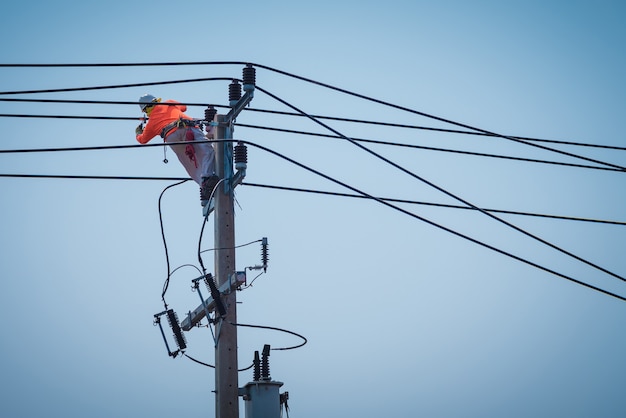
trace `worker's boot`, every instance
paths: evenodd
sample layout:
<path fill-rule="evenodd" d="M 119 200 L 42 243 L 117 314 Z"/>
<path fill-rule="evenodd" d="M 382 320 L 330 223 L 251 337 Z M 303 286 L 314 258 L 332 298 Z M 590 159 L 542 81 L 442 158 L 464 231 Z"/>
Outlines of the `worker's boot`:
<path fill-rule="evenodd" d="M 210 199 L 212 194 L 214 194 L 214 190 L 219 181 L 219 177 L 217 175 L 213 175 L 209 177 L 202 177 L 202 184 L 200 190 L 200 197 L 202 206 L 206 206 L 206 205 Z"/>

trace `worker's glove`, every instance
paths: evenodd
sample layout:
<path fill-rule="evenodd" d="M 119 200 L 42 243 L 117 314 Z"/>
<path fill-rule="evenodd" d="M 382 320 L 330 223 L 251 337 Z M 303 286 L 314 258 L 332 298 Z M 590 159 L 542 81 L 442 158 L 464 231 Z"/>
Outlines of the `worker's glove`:
<path fill-rule="evenodd" d="M 137 136 L 138 135 L 139 135 L 143 133 L 143 124 L 139 124 L 135 130 Z"/>

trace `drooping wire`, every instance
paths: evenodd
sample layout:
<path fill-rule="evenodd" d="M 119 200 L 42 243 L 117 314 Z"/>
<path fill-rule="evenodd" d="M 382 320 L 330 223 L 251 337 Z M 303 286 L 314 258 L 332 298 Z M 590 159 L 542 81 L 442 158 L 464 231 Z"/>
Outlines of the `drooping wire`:
<path fill-rule="evenodd" d="M 416 174 L 361 144 L 351 139 L 322 122 L 308 115 L 304 112 L 293 105 L 257 85 L 256 89 L 260 91 L 297 112 L 301 112 L 314 122 L 325 128 L 366 152 L 373 156 L 429 186 L 464 204 L 509 227 L 535 240 L 579 261 L 622 281 L 626 281 L 626 278 L 623 277 L 566 250 L 499 217 L 480 208 L 466 200 Z"/>
<path fill-rule="evenodd" d="M 163 242 L 166 260 L 167 270 L 167 275 L 164 284 L 161 297 L 166 307 L 165 296 L 169 286 L 169 281 L 172 273 L 170 270 L 170 265 L 169 254 L 165 235 L 164 226 L 162 215 L 162 211 L 161 202 L 165 192 L 169 189 L 184 183 L 189 180 L 184 178 L 184 180 L 168 186 L 162 191 L 159 197 L 158 202 L 159 221 L 160 223 L 161 234 Z"/>
<path fill-rule="evenodd" d="M 279 351 L 290 350 L 299 348 L 303 346 L 308 342 L 307 338 L 293 331 L 281 328 L 262 325 L 257 325 L 237 323 L 230 322 L 231 325 L 239 327 L 245 327 L 261 329 L 266 329 L 273 330 L 293 335 L 298 337 L 304 341 L 297 345 L 279 348 L 272 348 L 272 350 Z"/>
<path fill-rule="evenodd" d="M 215 366 L 201 361 L 194 358 L 185 353 L 183 353 L 183 355 L 192 361 L 198 364 L 211 368 L 215 369 Z M 250 369 L 255 365 L 253 364 L 251 364 L 251 365 L 247 367 L 242 369 L 238 369 L 238 372 L 241 372 L 246 371 Z"/>

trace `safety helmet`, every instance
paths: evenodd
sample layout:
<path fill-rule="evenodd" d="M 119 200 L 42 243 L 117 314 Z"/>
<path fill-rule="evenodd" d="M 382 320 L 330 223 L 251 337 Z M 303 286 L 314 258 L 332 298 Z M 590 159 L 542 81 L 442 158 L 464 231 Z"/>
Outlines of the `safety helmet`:
<path fill-rule="evenodd" d="M 150 94 L 145 94 L 139 98 L 139 105 L 142 111 L 145 111 L 146 107 L 150 106 L 150 104 L 157 101 L 156 97 Z"/>

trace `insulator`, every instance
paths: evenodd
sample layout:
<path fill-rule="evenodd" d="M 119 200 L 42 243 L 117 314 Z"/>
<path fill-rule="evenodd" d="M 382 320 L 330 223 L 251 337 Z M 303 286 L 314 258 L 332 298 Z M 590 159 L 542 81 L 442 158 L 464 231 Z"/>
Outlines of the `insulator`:
<path fill-rule="evenodd" d="M 247 166 L 247 146 L 239 142 L 234 148 L 234 156 L 235 168 L 238 170 L 245 169 Z"/>
<path fill-rule="evenodd" d="M 206 110 L 205 108 L 205 120 L 208 122 L 210 122 L 214 120 L 216 113 L 217 115 L 217 111 L 213 106 L 209 106 Z"/>
<path fill-rule="evenodd" d="M 241 86 L 238 82 L 237 80 L 233 80 L 229 86 L 229 101 L 231 106 L 234 106 L 241 98 L 242 93 Z"/>
<path fill-rule="evenodd" d="M 204 281 L 211 294 L 211 296 L 215 303 L 216 309 L 221 317 L 226 315 L 226 310 L 222 301 L 220 293 L 214 281 L 211 273 L 208 273 L 205 277 Z"/>
<path fill-rule="evenodd" d="M 242 79 L 245 91 L 253 90 L 256 83 L 256 70 L 251 64 L 247 64 L 243 69 L 243 74 Z"/>
<path fill-rule="evenodd" d="M 268 264 L 269 257 L 268 252 L 268 239 L 265 237 L 262 238 L 261 258 L 262 264 L 264 271 L 265 272 L 266 272 Z"/>
<path fill-rule="evenodd" d="M 262 352 L 261 369 L 261 379 L 264 380 L 269 380 L 271 379 L 270 374 L 269 357 L 270 353 L 270 346 L 268 345 L 264 345 L 263 354 Z"/>
<path fill-rule="evenodd" d="M 253 381 L 260 381 L 260 377 L 261 373 L 260 368 L 260 363 L 259 352 L 255 350 L 254 354 L 253 367 L 254 365 L 253 372 Z"/>
<path fill-rule="evenodd" d="M 178 318 L 176 313 L 171 309 L 166 311 L 168 319 L 169 324 L 174 334 L 175 339 L 178 346 L 180 350 L 184 350 L 186 347 L 186 341 L 179 324 Z"/>

